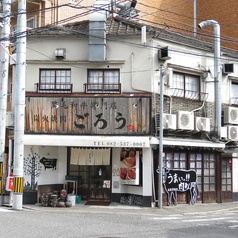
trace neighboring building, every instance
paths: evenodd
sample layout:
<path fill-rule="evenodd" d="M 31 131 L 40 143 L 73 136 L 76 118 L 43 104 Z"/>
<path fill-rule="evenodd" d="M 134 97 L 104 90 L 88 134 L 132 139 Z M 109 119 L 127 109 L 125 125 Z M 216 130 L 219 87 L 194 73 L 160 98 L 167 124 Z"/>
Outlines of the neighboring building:
<path fill-rule="evenodd" d="M 146 36 L 141 37 L 143 24 L 116 15 L 112 17 L 102 10 L 91 14 L 90 19 L 61 26 L 46 26 L 28 31 L 26 93 L 25 130 L 24 140 L 25 150 L 25 183 L 30 187 L 38 186 L 38 198 L 45 192 L 50 192 L 63 188 L 66 183 L 69 192 L 75 191 L 84 200 L 110 201 L 150 207 L 158 199 L 158 175 L 156 171 L 159 165 L 159 132 L 160 80 L 161 74 L 158 70 L 162 63 L 165 69 L 164 84 L 164 152 L 163 165 L 169 169 L 180 169 L 193 170 L 197 172 L 200 195 L 198 202 L 222 202 L 238 200 L 238 185 L 236 175 L 238 167 L 237 145 L 238 137 L 238 113 L 236 89 L 238 80 L 237 52 L 226 48 L 222 48 L 221 64 L 226 66 L 222 74 L 222 99 L 223 121 L 221 138 L 214 136 L 214 78 L 213 43 L 163 28 L 147 25 Z M 13 83 L 12 111 L 14 111 L 15 64 L 12 60 L 11 66 Z M 190 199 L 188 193 L 180 193 L 178 197 L 178 203 L 188 203 Z M 164 205 L 168 197 L 164 191 Z M 69 181 L 75 178 L 73 186 Z M 29 169 L 34 165 L 35 170 Z"/>
<path fill-rule="evenodd" d="M 196 18 L 196 25 L 205 20 L 214 20 L 218 22 L 221 27 L 221 44 L 226 47 L 233 49 L 238 50 L 237 42 L 238 36 L 237 20 L 238 10 L 238 2 L 235 0 L 215 0 L 217 1 L 209 0 L 201 0 L 187 1 L 179 0 L 175 1 L 159 0 L 142 0 L 138 2 L 136 8 L 140 10 L 140 14 L 141 22 L 146 24 L 151 23 L 157 24 L 159 27 L 163 24 L 169 26 L 172 31 L 178 31 L 182 32 L 186 34 L 193 34 L 194 30 L 194 18 Z M 205 38 L 212 40 L 213 36 L 213 29 L 211 28 L 204 32 L 197 30 L 197 36 Z M 196 16 L 194 15 L 194 2 L 196 7 Z M 210 37 L 205 36 L 210 34 Z"/>
<path fill-rule="evenodd" d="M 154 25 L 160 27 L 164 27 L 173 31 L 179 31 L 184 33 L 193 35 L 195 29 L 198 37 L 202 37 L 206 39 L 212 40 L 213 36 L 213 29 L 207 29 L 203 32 L 194 28 L 197 24 L 204 20 L 215 20 L 221 25 L 221 42 L 223 46 L 233 49 L 238 50 L 237 46 L 238 30 L 236 26 L 237 25 L 238 3 L 236 0 L 230 0 L 224 1 L 218 0 L 214 1 L 210 0 L 198 0 L 184 2 L 183 0 L 178 0 L 175 2 L 164 0 L 142 0 L 135 1 L 131 1 L 137 10 L 137 14 L 134 14 L 134 19 L 139 19 L 142 24 Z M 78 1 L 72 0 L 52 1 L 49 0 L 45 1 L 40 0 L 38 1 L 27 1 L 27 25 L 31 28 L 40 27 L 48 25 L 58 25 L 85 20 L 89 20 L 89 12 L 97 0 Z M 16 25 L 16 19 L 18 7 L 17 1 L 12 1 L 12 14 L 11 23 L 14 32 Z M 196 6 L 196 16 L 194 14 L 194 6 Z M 121 10 L 120 14 L 122 15 L 125 13 Z M 193 20 L 196 17 L 196 21 Z"/>
<path fill-rule="evenodd" d="M 72 22 L 84 20 L 89 18 L 89 13 L 92 7 L 95 2 L 95 0 L 80 1 L 70 0 L 53 1 L 49 0 L 39 0 L 35 1 L 27 1 L 26 10 L 27 8 L 27 27 L 32 28 L 40 27 L 48 25 L 59 25 Z M 11 9 L 12 13 L 12 19 L 11 24 L 13 27 L 13 31 L 15 30 L 17 19 L 18 5 L 18 1 L 12 1 L 12 5 Z"/>

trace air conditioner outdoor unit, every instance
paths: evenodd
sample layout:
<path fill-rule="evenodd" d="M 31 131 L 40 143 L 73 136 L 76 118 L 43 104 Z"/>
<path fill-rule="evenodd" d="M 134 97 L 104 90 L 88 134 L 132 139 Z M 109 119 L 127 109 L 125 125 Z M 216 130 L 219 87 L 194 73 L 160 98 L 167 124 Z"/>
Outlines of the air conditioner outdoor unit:
<path fill-rule="evenodd" d="M 236 141 L 238 140 L 238 126 L 229 125 L 228 127 L 227 125 L 227 131 L 228 129 L 227 133 L 228 135 L 228 139 Z"/>
<path fill-rule="evenodd" d="M 194 114 L 193 112 L 183 111 L 178 111 L 177 116 L 177 129 L 188 130 L 194 130 Z"/>
<path fill-rule="evenodd" d="M 223 138 L 227 138 L 228 131 L 227 127 L 221 127 L 219 128 L 220 132 L 220 137 Z"/>
<path fill-rule="evenodd" d="M 14 112 L 13 111 L 9 111 L 7 112 L 6 113 L 6 126 L 9 127 L 14 126 Z"/>
<path fill-rule="evenodd" d="M 196 117 L 195 128 L 196 131 L 203 131 L 210 132 L 210 118 L 200 117 Z"/>
<path fill-rule="evenodd" d="M 224 124 L 238 124 L 238 108 L 234 107 L 225 107 L 224 110 Z"/>
<path fill-rule="evenodd" d="M 176 115 L 174 114 L 163 114 L 163 128 L 166 129 L 174 129 L 175 131 L 176 127 Z"/>

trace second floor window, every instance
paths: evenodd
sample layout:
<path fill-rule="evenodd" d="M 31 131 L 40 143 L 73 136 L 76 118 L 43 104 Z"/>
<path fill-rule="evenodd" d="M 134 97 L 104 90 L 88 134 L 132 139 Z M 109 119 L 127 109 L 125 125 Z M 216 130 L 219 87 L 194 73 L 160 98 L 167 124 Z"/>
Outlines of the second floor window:
<path fill-rule="evenodd" d="M 69 69 L 41 69 L 40 72 L 40 78 L 38 86 L 38 92 L 50 92 L 48 93 L 57 92 L 72 92 L 71 77 L 71 70 Z"/>
<path fill-rule="evenodd" d="M 175 96 L 182 97 L 189 99 L 195 99 L 199 100 L 200 98 L 200 78 L 197 76 L 186 74 L 174 72 L 173 75 L 173 86 L 174 90 L 177 90 L 176 94 L 178 94 Z"/>
<path fill-rule="evenodd" d="M 231 85 L 231 92 L 230 103 L 233 105 L 238 105 L 238 83 L 236 82 L 232 82 Z"/>
<path fill-rule="evenodd" d="M 85 88 L 86 92 L 97 93 L 105 93 L 103 92 L 110 93 L 120 93 L 120 85 L 119 74 L 119 70 L 115 69 L 109 69 L 111 70 L 105 69 L 99 69 L 97 70 L 93 69 L 89 69 L 88 72 L 88 78 L 87 83 Z"/>

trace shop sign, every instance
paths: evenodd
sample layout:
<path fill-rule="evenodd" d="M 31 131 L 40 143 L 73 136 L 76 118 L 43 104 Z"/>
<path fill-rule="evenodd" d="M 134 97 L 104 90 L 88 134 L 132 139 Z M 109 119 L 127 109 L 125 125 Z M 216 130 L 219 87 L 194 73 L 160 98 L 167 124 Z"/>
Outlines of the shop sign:
<path fill-rule="evenodd" d="M 26 132 L 45 133 L 59 133 L 63 134 L 92 135 L 98 134 L 105 135 L 149 135 L 150 131 L 150 96 L 145 96 L 143 97 L 63 97 L 56 97 L 52 98 L 48 97 L 27 97 L 26 100 L 25 127 Z"/>
<path fill-rule="evenodd" d="M 168 205 L 172 204 L 171 203 L 172 197 L 174 200 L 174 204 L 177 205 L 177 192 L 185 192 L 190 191 L 191 198 L 190 203 L 195 205 L 196 201 L 198 195 L 199 198 L 199 192 L 197 186 L 197 178 L 196 171 L 192 170 L 184 170 L 174 169 L 164 168 L 163 179 L 164 188 L 168 194 Z M 157 173 L 159 173 L 159 169 L 157 169 Z"/>
<path fill-rule="evenodd" d="M 137 148 L 147 147 L 148 149 L 149 145 L 149 140 L 143 141 L 131 141 L 127 140 L 121 141 L 115 141 L 111 139 L 107 141 L 101 141 L 103 140 L 97 141 L 93 141 L 93 146 L 98 147 L 129 147 L 139 147 Z"/>

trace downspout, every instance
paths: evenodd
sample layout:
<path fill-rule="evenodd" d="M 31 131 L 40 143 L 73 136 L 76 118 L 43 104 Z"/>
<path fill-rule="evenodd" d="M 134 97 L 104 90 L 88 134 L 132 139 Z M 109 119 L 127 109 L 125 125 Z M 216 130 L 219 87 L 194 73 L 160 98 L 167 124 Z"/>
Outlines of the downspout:
<path fill-rule="evenodd" d="M 194 0 L 194 35 L 196 38 L 197 32 L 197 0 Z"/>
<path fill-rule="evenodd" d="M 215 136 L 216 136 L 220 137 L 221 119 L 221 79 L 220 68 L 221 70 L 220 63 L 220 26 L 217 21 L 211 20 L 206 20 L 208 21 L 204 21 L 197 25 L 201 30 L 205 27 L 213 27 L 214 29 L 214 90 L 215 98 L 214 97 L 215 104 L 214 102 L 215 110 L 215 119 L 214 132 Z"/>

